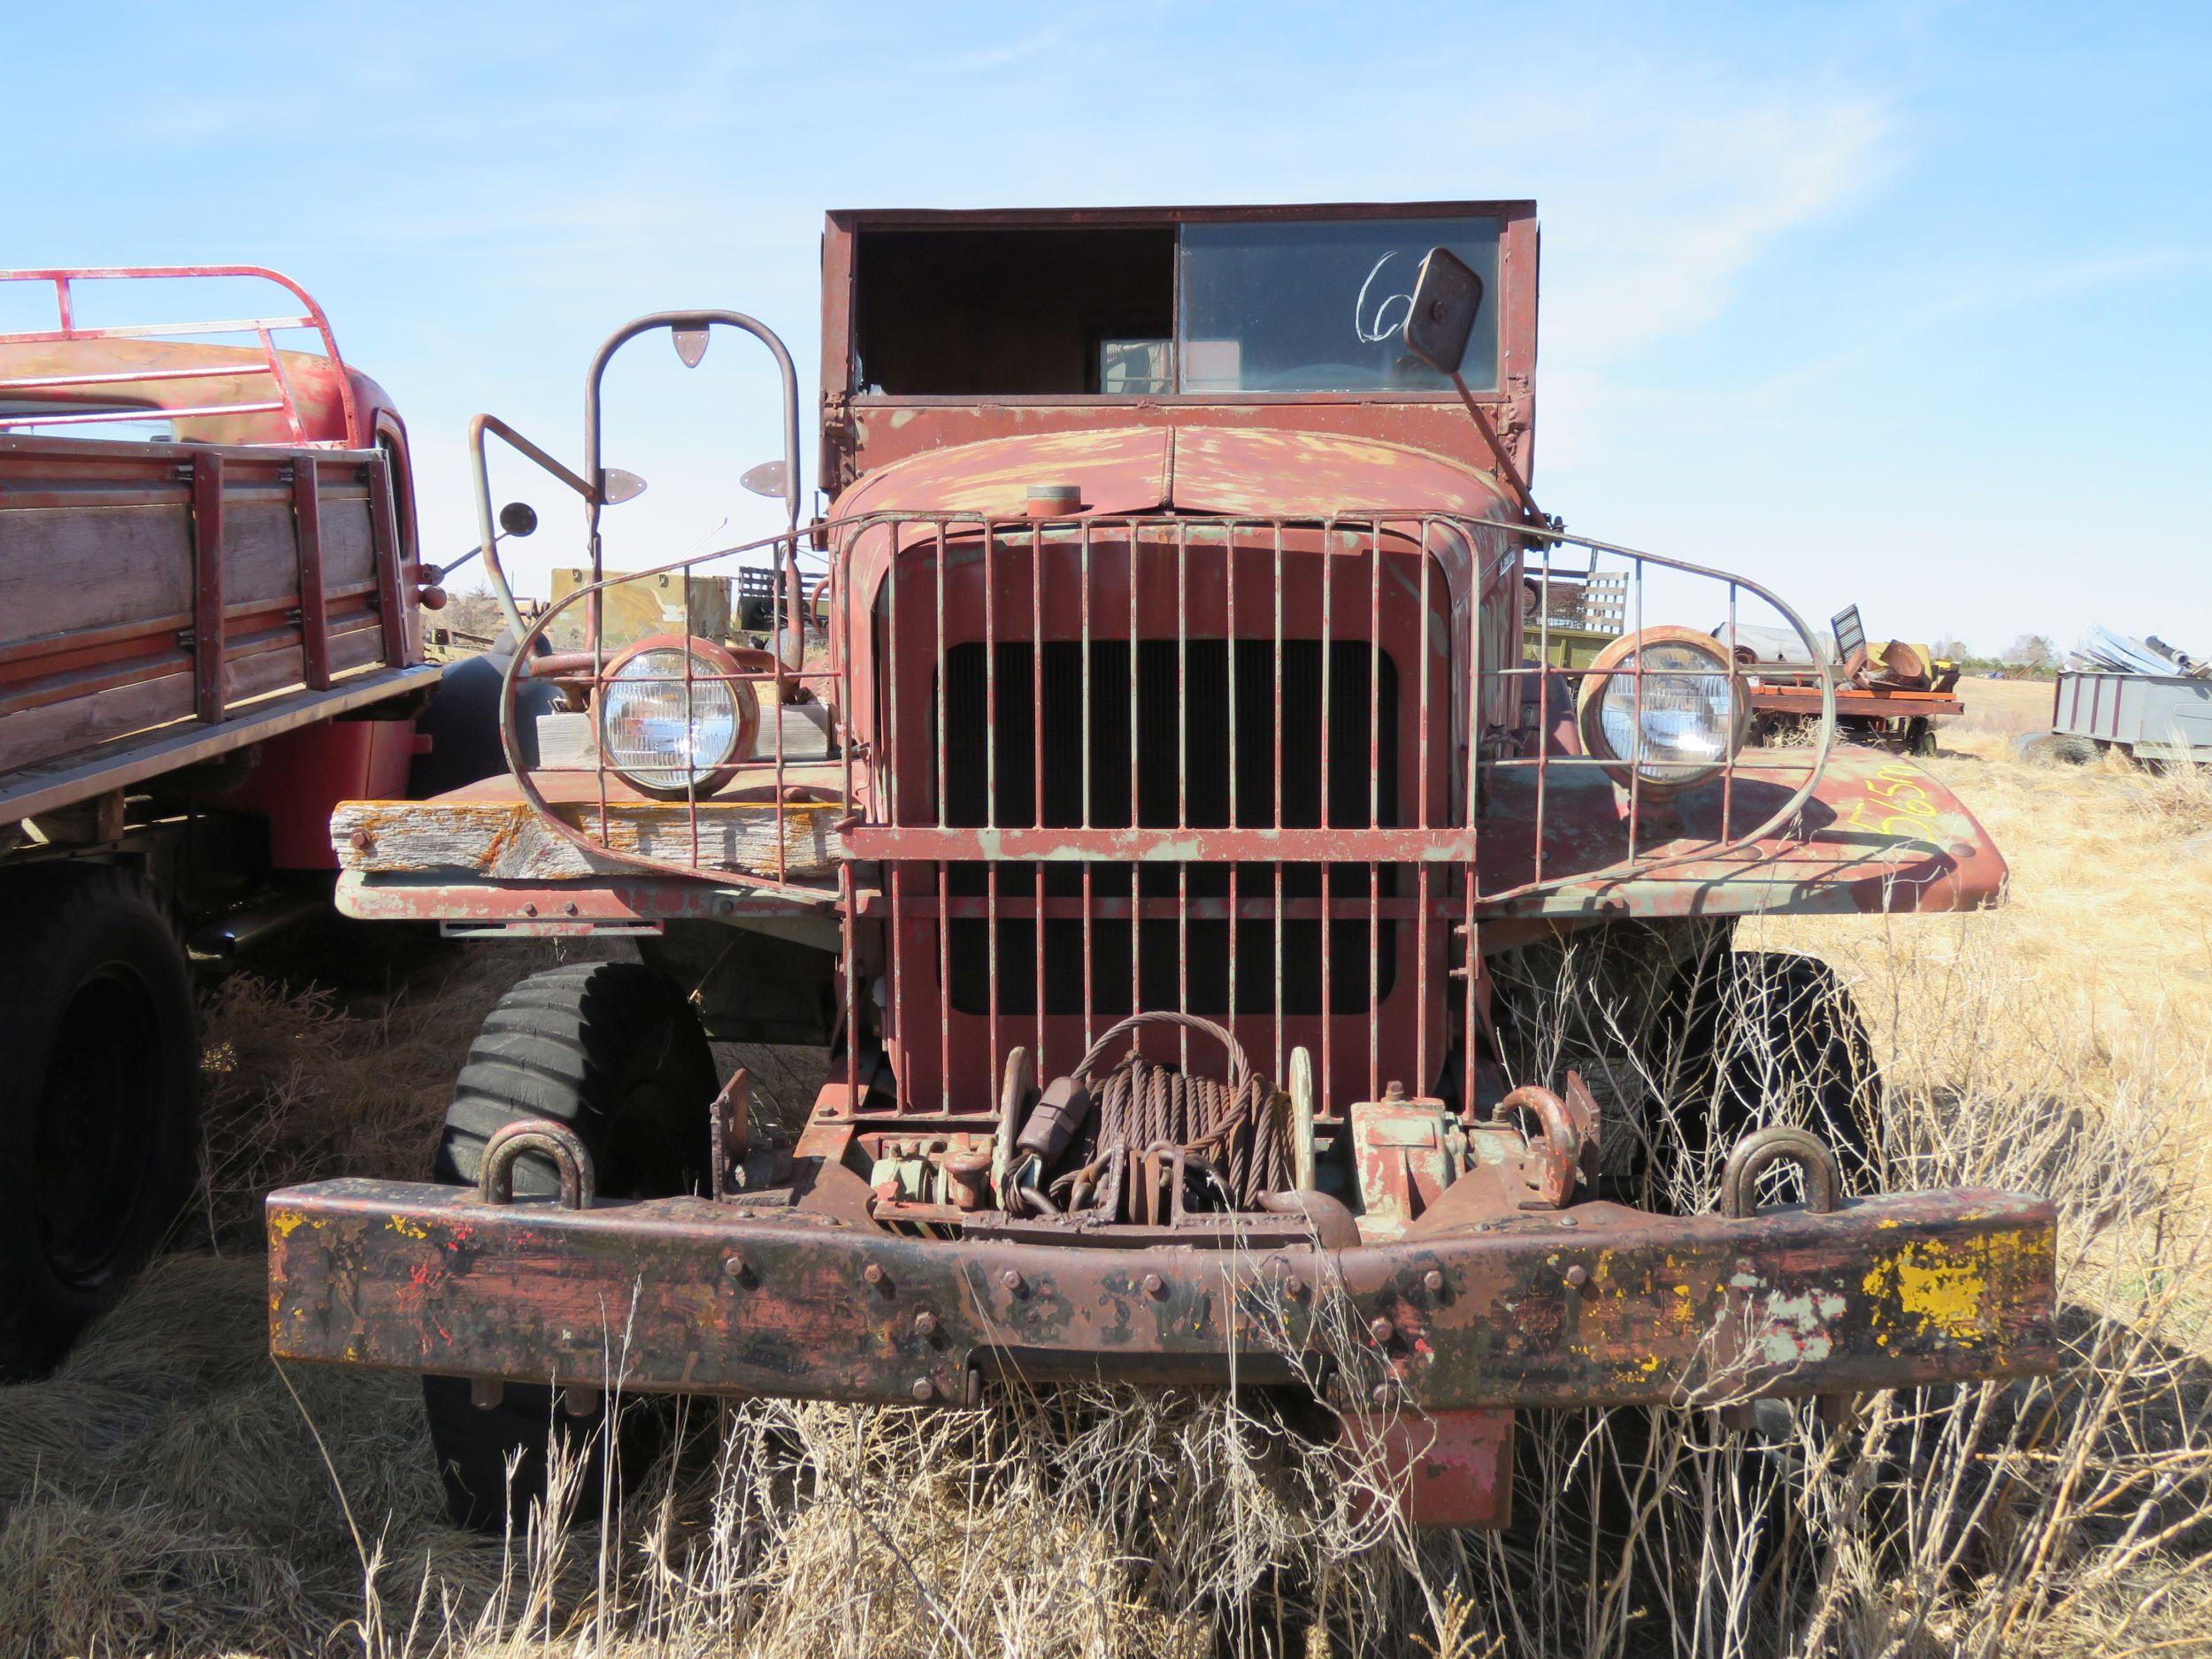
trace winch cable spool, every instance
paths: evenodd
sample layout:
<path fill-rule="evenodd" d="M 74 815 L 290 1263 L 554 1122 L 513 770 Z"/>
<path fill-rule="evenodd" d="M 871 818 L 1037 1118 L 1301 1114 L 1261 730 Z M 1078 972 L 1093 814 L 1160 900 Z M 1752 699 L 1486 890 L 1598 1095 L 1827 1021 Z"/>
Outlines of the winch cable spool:
<path fill-rule="evenodd" d="M 1056 1196 L 1095 1179 L 1109 1156 L 1119 1150 L 1125 1171 L 1133 1171 L 1139 1159 L 1154 1148 L 1176 1148 L 1216 1171 L 1233 1209 L 1253 1211 L 1265 1194 L 1287 1190 L 1295 1184 L 1290 1099 L 1270 1082 L 1256 1075 L 1244 1051 L 1229 1031 L 1202 1018 L 1165 1010 L 1139 1013 L 1113 1025 L 1092 1047 L 1075 1068 L 1073 1079 L 1094 1090 L 1096 1125 L 1094 1157 L 1085 1167 L 1065 1172 L 1051 1184 Z M 1229 1058 L 1228 1081 L 1201 1077 L 1145 1057 L 1134 1047 L 1101 1079 L 1098 1070 L 1120 1039 L 1148 1025 L 1174 1025 L 1210 1037 L 1221 1045 Z M 1125 1203 L 1134 1183 L 1124 1179 Z"/>

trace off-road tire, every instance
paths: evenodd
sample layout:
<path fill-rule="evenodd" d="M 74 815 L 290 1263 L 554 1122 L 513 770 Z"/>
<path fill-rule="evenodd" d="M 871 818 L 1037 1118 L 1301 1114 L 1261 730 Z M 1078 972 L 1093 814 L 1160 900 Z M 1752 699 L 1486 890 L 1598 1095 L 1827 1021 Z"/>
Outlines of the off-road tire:
<path fill-rule="evenodd" d="M 475 1182 L 487 1138 L 508 1122 L 531 1118 L 555 1119 L 572 1128 L 591 1155 L 602 1195 L 673 1196 L 704 1186 L 709 1152 L 708 1108 L 717 1088 L 710 1050 L 693 1010 L 672 982 L 636 963 L 601 962 L 554 968 L 518 983 L 488 1016 L 461 1072 L 437 1155 L 435 1178 L 456 1185 Z M 424 1378 L 426 1410 L 450 1512 L 457 1524 L 483 1531 L 525 1525 L 530 1504 L 546 1494 L 549 1436 L 561 1434 L 582 1463 L 580 1512 L 595 1513 L 614 1448 L 616 1469 L 634 1471 L 652 1461 L 665 1422 L 652 1409 L 626 1409 L 611 1435 L 603 1399 L 580 1417 L 558 1408 L 549 1386 L 508 1385 L 497 1406 L 478 1408 L 465 1379 Z M 554 1195 L 559 1189 L 551 1160 L 533 1154 L 516 1162 L 513 1187 L 518 1197 Z"/>
<path fill-rule="evenodd" d="M 1686 1053 L 1693 1058 L 1691 1098 L 1666 1134 L 1655 1138 L 1661 1190 L 1674 1189 L 1669 1163 L 1686 1158 L 1710 1171 L 1746 1133 L 1771 1123 L 1798 1124 L 1809 1129 L 1833 1148 L 1847 1191 L 1872 1191 L 1880 1186 L 1880 1078 L 1865 1025 L 1851 993 L 1830 965 L 1813 957 L 1790 952 L 1737 952 L 1711 959 L 1689 995 Z"/>
<path fill-rule="evenodd" d="M 416 736 L 428 740 L 428 747 L 411 764 L 409 787 L 411 798 L 427 798 L 488 778 L 504 777 L 509 771 L 502 738 L 501 698 L 506 667 L 515 655 L 511 631 L 503 631 L 490 649 L 449 665 L 428 706 L 416 720 Z M 561 705 L 559 688 L 544 680 L 526 680 L 517 687 L 517 728 L 524 764 L 537 764 L 536 719 Z M 544 655 L 551 649 L 541 640 L 535 655 Z"/>
<path fill-rule="evenodd" d="M 162 1241 L 195 1185 L 197 1147 L 198 1024 L 188 965 L 172 928 L 134 874 L 113 867 L 76 864 L 23 872 L 0 884 L 0 1377 L 42 1375 L 59 1359 L 86 1325 L 114 1300 Z"/>
<path fill-rule="evenodd" d="M 2094 740 L 2070 733 L 2038 732 L 2017 734 L 2011 740 L 2011 751 L 2016 758 L 2033 764 L 2092 764 L 2100 758 L 2101 749 Z"/>

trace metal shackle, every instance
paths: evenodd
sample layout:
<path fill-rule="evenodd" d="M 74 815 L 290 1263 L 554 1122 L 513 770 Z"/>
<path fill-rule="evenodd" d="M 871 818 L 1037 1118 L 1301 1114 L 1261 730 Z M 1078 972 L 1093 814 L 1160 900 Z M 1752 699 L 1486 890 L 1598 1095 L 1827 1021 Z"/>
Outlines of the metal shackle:
<path fill-rule="evenodd" d="M 1805 1210 L 1813 1214 L 1831 1214 L 1837 1206 L 1840 1186 L 1834 1154 L 1825 1142 L 1804 1128 L 1792 1125 L 1770 1125 L 1747 1134 L 1731 1152 L 1722 1172 L 1719 1204 L 1720 1214 L 1730 1219 L 1747 1219 L 1758 1214 L 1757 1179 L 1777 1163 L 1793 1163 L 1801 1172 L 1805 1191 Z"/>
<path fill-rule="evenodd" d="M 489 1137 L 483 1150 L 478 1182 L 478 1197 L 488 1204 L 504 1205 L 513 1202 L 513 1166 L 521 1156 L 534 1153 L 543 1154 L 554 1163 L 559 1181 L 561 1205 L 569 1210 L 586 1210 L 595 1203 L 596 1179 L 592 1161 L 584 1143 L 569 1126 L 549 1119 L 521 1119 L 503 1125 Z"/>

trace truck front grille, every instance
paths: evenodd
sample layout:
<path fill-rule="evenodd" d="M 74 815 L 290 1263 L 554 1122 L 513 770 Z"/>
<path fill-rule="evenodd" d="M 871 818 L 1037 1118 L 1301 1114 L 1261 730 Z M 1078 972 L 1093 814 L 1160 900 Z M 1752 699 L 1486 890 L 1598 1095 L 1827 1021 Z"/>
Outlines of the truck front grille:
<path fill-rule="evenodd" d="M 1397 755 L 1398 673 L 1394 660 L 1358 641 L 1332 641 L 1325 695 L 1319 640 L 1253 641 L 1225 640 L 1139 640 L 1133 703 L 1128 641 L 1091 642 L 1086 721 L 1085 649 L 1080 641 L 1001 641 L 995 647 L 999 720 L 991 722 L 985 645 L 971 641 L 946 653 L 945 816 L 954 826 L 1090 826 L 1361 827 L 1398 824 L 1399 780 L 1392 769 L 1369 767 L 1371 740 L 1386 757 Z M 1088 955 L 1093 1013 L 1111 1019 L 1141 1008 L 1182 1007 L 1199 1014 L 1276 1014 L 1279 991 L 1272 972 L 1230 973 L 1230 963 L 1273 964 L 1277 926 L 1283 929 L 1282 1013 L 1317 1016 L 1323 1009 L 1325 954 L 1345 965 L 1325 988 L 1332 1013 L 1356 1016 L 1391 988 L 1396 924 L 1385 922 L 1379 985 L 1371 984 L 1363 920 L 1333 921 L 1325 947 L 1322 919 L 1242 918 L 1232 951 L 1228 916 L 1140 918 L 1134 929 L 1125 915 L 1093 920 Z M 1115 902 L 1144 899 L 1227 902 L 1233 881 L 1227 864 L 1019 864 L 1000 869 L 1001 887 L 1057 897 Z M 1083 1013 L 1086 959 L 1082 921 L 1047 919 L 1042 947 L 1044 1011 Z M 970 918 L 950 925 L 950 994 L 956 1010 L 989 1012 L 991 922 Z M 1322 865 L 1240 864 L 1235 885 L 1248 896 L 1318 901 Z M 1040 954 L 1033 918 L 1001 918 L 995 934 L 1001 960 L 1033 964 Z M 1038 979 L 1025 973 L 999 975 L 996 1011 L 1011 1016 L 1037 1012 Z M 966 861 L 949 866 L 948 891 L 961 897 L 987 895 L 989 867 Z M 1332 866 L 1333 898 L 1365 898 L 1371 888 L 1369 865 Z M 1381 866 L 1373 879 L 1386 895 L 1398 890 L 1398 866 Z"/>

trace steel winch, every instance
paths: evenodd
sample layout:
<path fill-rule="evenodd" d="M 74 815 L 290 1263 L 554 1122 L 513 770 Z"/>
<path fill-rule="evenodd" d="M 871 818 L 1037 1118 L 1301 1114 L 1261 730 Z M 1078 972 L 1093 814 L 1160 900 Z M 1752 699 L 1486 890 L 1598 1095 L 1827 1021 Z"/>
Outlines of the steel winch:
<path fill-rule="evenodd" d="M 1195 1215 L 1271 1213 L 1329 1220 L 1328 1233 L 1366 1242 L 1402 1238 L 1437 1213 L 1454 1225 L 1482 1214 L 1557 1210 L 1594 1192 L 1600 1164 L 1601 1110 L 1578 1073 L 1568 1072 L 1564 1093 L 1524 1085 L 1488 1107 L 1462 1111 L 1438 1096 L 1410 1096 L 1394 1080 L 1378 1100 L 1353 1103 L 1342 1122 L 1326 1126 L 1349 1150 L 1332 1182 L 1315 1115 L 1311 1060 L 1302 1048 L 1292 1050 L 1286 1087 L 1256 1074 L 1234 1037 L 1217 1025 L 1192 1016 L 1161 1011 L 1125 1018 L 1098 1039 L 1072 1072 L 1036 1087 L 1025 1050 L 1014 1049 L 1005 1068 L 998 1136 L 990 1157 L 991 1189 L 1007 1216 L 1145 1225 L 1177 1225 Z M 1136 1045 L 1110 1064 L 1117 1046 L 1150 1028 L 1176 1028 L 1217 1042 L 1228 1059 L 1226 1079 L 1210 1079 L 1145 1056 Z M 1809 1189 L 1833 1196 L 1834 1160 L 1813 1137 L 1801 1135 L 1786 1150 L 1807 1167 Z M 940 1182 L 972 1194 L 979 1152 L 947 1141 Z"/>

